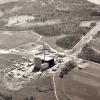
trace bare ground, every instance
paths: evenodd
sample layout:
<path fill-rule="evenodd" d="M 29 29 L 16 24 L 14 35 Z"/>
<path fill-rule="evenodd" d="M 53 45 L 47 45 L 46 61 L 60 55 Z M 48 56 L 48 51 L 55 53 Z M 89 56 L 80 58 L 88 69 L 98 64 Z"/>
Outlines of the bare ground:
<path fill-rule="evenodd" d="M 57 93 L 59 98 L 59 100 L 99 100 L 100 98 L 100 89 L 99 89 L 100 87 L 99 82 L 100 84 L 100 79 L 99 74 L 100 76 L 99 72 L 100 74 L 100 65 L 92 63 L 85 69 L 81 70 L 74 70 L 68 74 L 68 75 L 63 78 L 55 77 L 57 89 Z"/>
<path fill-rule="evenodd" d="M 48 78 L 36 80 L 37 81 L 33 80 L 29 83 L 22 89 L 19 91 L 17 91 L 13 92 L 15 91 L 10 91 L 3 89 L 0 87 L 0 93 L 10 95 L 12 95 L 12 100 L 24 100 L 25 98 L 29 98 L 29 100 L 31 96 L 35 97 L 35 100 L 56 100 L 53 89 L 52 80 L 49 76 Z"/>

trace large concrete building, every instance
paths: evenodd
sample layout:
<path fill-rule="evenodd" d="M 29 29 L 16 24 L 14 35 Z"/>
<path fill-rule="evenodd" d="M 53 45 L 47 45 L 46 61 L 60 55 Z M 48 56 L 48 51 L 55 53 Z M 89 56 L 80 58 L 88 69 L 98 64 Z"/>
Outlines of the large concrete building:
<path fill-rule="evenodd" d="M 45 56 L 45 58 L 42 54 L 42 56 L 36 56 L 34 59 L 34 61 L 35 65 L 34 70 L 37 71 L 44 69 L 43 70 L 51 68 L 53 65 L 54 67 L 55 62 L 54 64 L 54 58 L 49 56 Z"/>

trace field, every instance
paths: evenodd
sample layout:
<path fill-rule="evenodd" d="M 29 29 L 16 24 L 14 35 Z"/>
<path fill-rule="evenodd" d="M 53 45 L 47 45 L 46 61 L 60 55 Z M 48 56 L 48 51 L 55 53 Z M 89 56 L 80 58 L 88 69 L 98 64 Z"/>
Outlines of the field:
<path fill-rule="evenodd" d="M 63 38 L 56 41 L 56 44 L 61 47 L 67 49 L 65 48 L 70 49 L 71 49 L 78 43 L 81 38 L 81 36 L 79 35 L 74 35 L 76 36 L 73 35 L 71 36 L 67 36 Z"/>
<path fill-rule="evenodd" d="M 7 68 L 12 67 L 14 63 L 21 61 L 21 59 L 23 56 L 24 55 L 12 54 L 1 54 L 0 57 L 0 69 L 4 69 Z"/>
<path fill-rule="evenodd" d="M 33 30 L 37 33 L 44 36 L 59 36 L 63 34 L 67 35 L 72 34 L 76 34 L 78 36 L 77 34 L 86 34 L 88 30 L 89 29 L 84 30 L 83 28 L 79 28 L 79 25 L 81 21 L 86 20 L 96 20 L 100 18 L 99 13 L 100 8 L 94 4 L 91 3 L 85 0 L 84 1 L 82 0 L 61 0 L 60 3 L 56 0 L 51 1 L 49 0 L 46 1 L 42 0 L 38 0 L 36 1 L 19 1 L 8 3 L 2 4 L 0 7 L 1 11 L 5 13 L 4 14 L 1 18 L 0 23 L 1 27 L 0 28 L 2 30 L 11 30 L 15 31 L 22 30 L 20 31 L 27 30 Z M 10 16 L 11 17 L 17 15 L 30 15 L 35 17 L 36 18 L 35 21 L 38 22 L 45 22 L 49 20 L 56 20 L 56 19 L 60 21 L 60 23 L 55 25 L 52 25 L 34 26 L 34 22 L 33 25 L 32 27 L 32 23 L 30 27 L 29 26 L 25 26 L 25 28 L 23 24 L 23 28 L 19 26 L 13 27 L 14 26 L 8 27 L 8 28 L 4 26 L 7 22 L 7 20 Z M 57 44 L 59 46 L 62 48 L 67 49 L 71 48 L 78 42 L 74 41 L 76 42 L 72 45 L 72 47 L 68 47 L 67 43 L 63 40 L 67 40 L 68 37 L 66 35 L 63 39 L 57 41 Z M 18 9 L 18 12 L 17 10 L 12 12 L 13 8 L 14 10 L 15 5 L 22 9 Z M 43 2 L 45 5 L 44 7 L 42 4 Z M 65 45 L 60 45 L 63 43 Z M 9 12 L 11 13 L 8 13 Z M 80 36 L 79 37 L 80 39 Z M 59 41 L 59 44 L 58 42 Z"/>
<path fill-rule="evenodd" d="M 22 57 L 30 57 L 30 55 L 26 54 L 25 56 L 23 53 L 24 49 L 29 53 L 29 51 L 27 50 L 34 48 L 34 43 L 41 39 L 41 40 L 45 42 L 53 48 L 64 53 L 65 50 L 71 49 L 79 42 L 81 38 L 87 34 L 96 24 L 94 22 L 88 27 L 80 27 L 80 23 L 83 21 L 89 21 L 100 20 L 100 6 L 96 6 L 96 5 L 91 3 L 86 0 L 20 0 L 16 1 L 8 2 L 10 0 L 7 0 L 7 3 L 1 3 L 0 6 L 0 50 L 3 50 L 8 51 L 12 49 L 21 50 L 23 50 L 22 52 L 18 53 L 10 53 L 4 54 L 0 52 L 0 70 L 4 70 L 7 68 L 14 67 L 13 63 L 14 64 L 22 61 Z M 85 58 L 86 60 L 90 60 L 89 63 L 88 67 L 81 70 L 77 69 L 73 69 L 68 75 L 65 75 L 64 78 L 60 78 L 58 74 L 56 75 L 55 76 L 55 80 L 57 95 L 59 99 L 60 100 L 99 100 L 100 98 L 100 89 L 99 91 L 100 85 L 100 65 L 99 65 L 90 61 L 95 61 L 94 57 L 93 60 Z M 0 97 L 5 99 L 4 100 L 8 97 L 12 98 L 12 100 L 33 100 L 34 97 L 37 100 L 56 100 L 53 84 L 53 79 L 52 75 L 51 77 L 41 78 L 36 80 L 32 80 L 26 84 L 22 84 L 24 85 L 22 89 L 17 91 L 11 91 L 5 88 L 1 81 L 0 79 Z M 99 60 L 96 60 L 100 62 L 100 54 L 96 53 L 96 55 L 91 49 L 92 46 L 95 50 L 100 52 L 100 33 L 98 33 L 98 35 L 88 44 L 89 46 L 88 50 L 91 50 L 88 52 L 84 48 L 83 52 L 84 51 L 82 56 L 87 57 L 91 58 L 95 56 Z M 9 18 L 15 16 L 33 16 L 35 19 L 35 21 L 31 23 L 27 24 L 7 26 Z M 83 41 L 82 41 L 80 46 L 75 48 L 76 52 L 72 51 L 72 52 L 76 53 L 85 42 Z M 22 81 L 20 77 L 20 82 Z"/>
<path fill-rule="evenodd" d="M 40 39 L 50 45 L 53 49 L 60 51 L 64 51 L 64 49 L 57 45 L 56 46 L 56 41 L 61 39 L 62 38 L 63 38 L 67 35 L 63 34 L 59 36 L 44 36 Z"/>
<path fill-rule="evenodd" d="M 59 36 L 63 34 L 67 35 L 72 34 L 86 34 L 88 29 L 86 30 L 85 31 L 82 27 L 80 30 L 79 26 L 80 22 L 84 20 L 95 20 L 99 19 L 99 16 L 97 11 L 99 10 L 99 7 L 98 7 L 94 4 L 87 2 L 89 1 L 83 0 L 63 0 L 59 2 L 61 3 L 59 3 L 55 0 L 51 1 L 47 0 L 47 1 L 41 0 L 39 0 L 35 1 L 19 1 L 8 3 L 2 4 L 0 7 L 1 11 L 5 12 L 4 13 L 4 16 L 0 18 L 2 19 L 0 23 L 1 27 L 0 26 L 1 30 L 11 30 L 15 31 L 20 30 L 33 30 L 37 33 L 44 36 Z M 34 26 L 34 24 L 29 27 L 30 26 L 25 26 L 25 28 L 20 27 L 16 26 L 17 27 L 12 27 L 12 26 L 8 28 L 3 26 L 8 22 L 2 20 L 4 19 L 8 20 L 7 19 L 12 16 L 16 16 L 14 15 L 31 15 L 35 17 L 36 17 L 36 22 L 44 22 L 49 20 L 53 20 L 57 19 L 60 20 L 60 24 L 54 25 L 38 26 Z M 72 47 L 68 47 L 68 46 L 65 40 L 67 40 L 68 37 L 66 35 L 65 38 L 58 40 L 56 44 L 62 48 L 67 49 L 71 48 L 78 42 L 75 42 L 74 45 L 72 45 Z M 17 11 L 10 12 L 14 9 L 15 5 L 20 8 L 20 7 L 22 8 Z M 46 5 L 44 6 L 43 7 L 41 2 L 45 3 Z M 50 41 L 49 38 L 48 41 Z M 11 13 L 6 13 L 9 12 Z M 83 4 L 84 2 L 84 6 Z M 62 44 L 63 42 L 63 46 Z M 80 39 L 80 36 L 79 37 Z"/>
<path fill-rule="evenodd" d="M 33 80 L 25 86 L 24 87 L 24 88 L 19 91 L 16 91 L 14 92 L 3 89 L 0 87 L 0 92 L 3 96 L 1 97 L 4 97 L 4 95 L 7 96 L 12 96 L 12 100 L 27 100 L 27 98 L 30 99 L 32 97 L 36 99 L 37 100 L 41 100 L 39 99 L 44 100 L 56 100 L 53 89 L 52 79 L 49 77 L 48 78 L 36 80 L 37 81 Z"/>
<path fill-rule="evenodd" d="M 8 50 L 16 48 L 31 42 L 33 42 L 33 43 L 37 41 L 40 37 L 33 32 L 27 31 L 22 31 L 24 32 L 20 31 L 22 32 L 18 31 L 14 32 L 7 31 L 3 31 L 1 32 L 0 33 L 0 39 L 1 37 L 0 42 L 0 49 L 3 50 Z M 1 52 L 0 57 L 0 69 L 4 69 L 10 67 L 12 67 L 13 64 L 20 61 L 23 56 L 26 56 L 22 54 L 21 53 L 19 54 L 10 54 L 12 53 L 6 54 L 2 54 Z"/>
<path fill-rule="evenodd" d="M 39 36 L 35 34 L 33 33 L 35 32 L 29 31 L 11 31 L 13 32 L 9 31 L 4 31 L 0 33 L 0 39 L 1 37 L 0 44 L 0 49 L 12 49 L 27 43 L 32 42 L 36 42 L 34 41 L 38 40 Z"/>
<path fill-rule="evenodd" d="M 99 100 L 100 98 L 100 90 L 98 89 L 100 86 L 99 81 L 100 83 L 100 76 L 99 78 L 100 72 L 100 65 L 96 64 L 94 64 L 90 62 L 89 66 L 88 67 L 83 69 L 84 70 L 77 70 L 77 69 L 72 71 L 68 73 L 69 74 L 63 77 L 65 78 L 59 78 L 57 75 L 55 78 L 56 85 L 57 89 L 57 93 L 60 100 Z"/>

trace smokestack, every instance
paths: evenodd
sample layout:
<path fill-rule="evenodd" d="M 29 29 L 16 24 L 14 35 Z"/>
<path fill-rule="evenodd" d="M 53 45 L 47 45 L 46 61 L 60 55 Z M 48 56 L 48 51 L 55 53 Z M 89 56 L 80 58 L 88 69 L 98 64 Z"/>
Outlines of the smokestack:
<path fill-rule="evenodd" d="M 45 62 L 45 46 L 43 42 L 43 48 L 44 60 L 44 64 Z"/>

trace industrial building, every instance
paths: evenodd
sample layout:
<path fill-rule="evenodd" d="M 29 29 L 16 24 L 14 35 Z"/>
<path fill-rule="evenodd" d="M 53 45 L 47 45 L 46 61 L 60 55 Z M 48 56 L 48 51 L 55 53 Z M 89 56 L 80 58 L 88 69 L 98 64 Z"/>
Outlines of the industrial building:
<path fill-rule="evenodd" d="M 47 56 L 41 55 L 43 56 L 37 56 L 34 58 L 34 62 L 35 66 L 34 67 L 33 72 L 36 71 L 43 70 L 43 71 L 48 69 L 55 65 L 54 58 L 54 57 Z"/>

